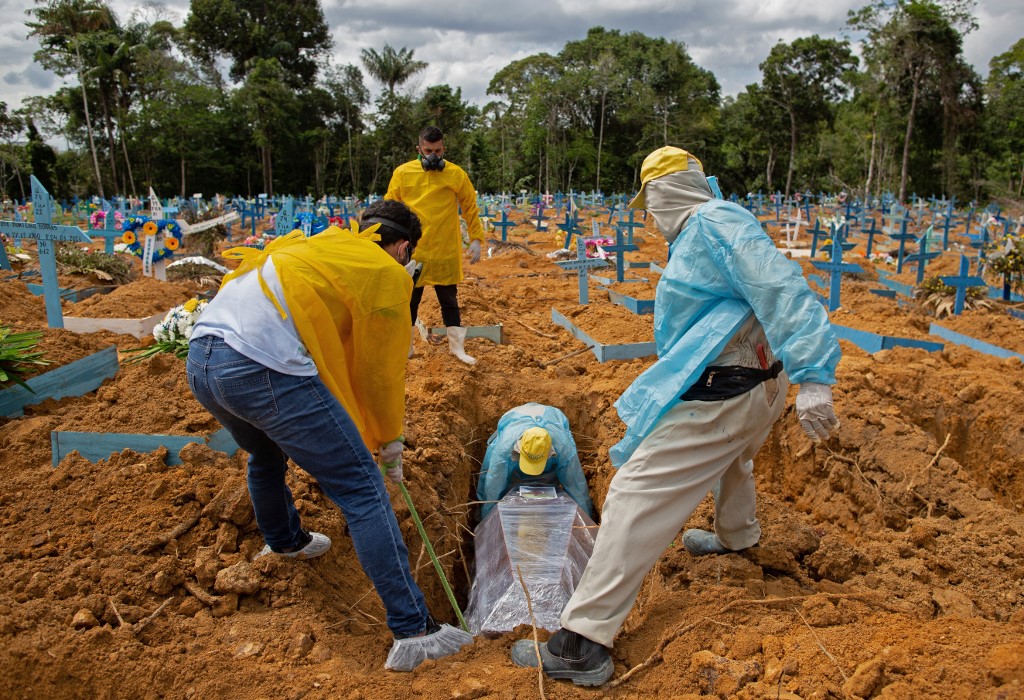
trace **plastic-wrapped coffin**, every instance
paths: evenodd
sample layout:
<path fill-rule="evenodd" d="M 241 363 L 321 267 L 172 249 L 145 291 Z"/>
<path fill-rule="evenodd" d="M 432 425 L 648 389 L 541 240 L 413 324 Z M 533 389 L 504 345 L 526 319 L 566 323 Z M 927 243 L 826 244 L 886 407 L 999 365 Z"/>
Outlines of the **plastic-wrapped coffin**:
<path fill-rule="evenodd" d="M 475 535 L 476 575 L 471 589 L 466 619 L 472 633 L 496 634 L 510 631 L 519 625 L 531 623 L 529 610 L 517 570 L 518 566 L 529 592 L 537 626 L 552 631 L 560 628 L 559 617 L 572 594 L 592 553 L 597 526 L 566 494 L 551 487 L 533 487 L 523 486 L 508 493 L 479 525 Z"/>

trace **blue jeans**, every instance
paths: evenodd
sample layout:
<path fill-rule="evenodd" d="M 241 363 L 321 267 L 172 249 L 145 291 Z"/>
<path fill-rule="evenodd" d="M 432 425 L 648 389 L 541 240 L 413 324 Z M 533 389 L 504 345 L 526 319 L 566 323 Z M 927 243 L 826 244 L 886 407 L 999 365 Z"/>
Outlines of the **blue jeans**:
<path fill-rule="evenodd" d="M 359 560 L 384 604 L 389 628 L 397 635 L 410 636 L 426 630 L 428 611 L 423 594 L 412 578 L 405 545 L 380 471 L 347 412 L 317 376 L 296 376 L 279 373 L 238 353 L 219 338 L 207 336 L 192 340 L 186 365 L 189 385 L 197 400 L 231 433 L 238 445 L 248 453 L 248 488 L 259 528 L 271 550 L 279 552 L 302 544 L 300 518 L 285 480 L 288 456 L 316 479 L 324 493 L 342 510 Z"/>

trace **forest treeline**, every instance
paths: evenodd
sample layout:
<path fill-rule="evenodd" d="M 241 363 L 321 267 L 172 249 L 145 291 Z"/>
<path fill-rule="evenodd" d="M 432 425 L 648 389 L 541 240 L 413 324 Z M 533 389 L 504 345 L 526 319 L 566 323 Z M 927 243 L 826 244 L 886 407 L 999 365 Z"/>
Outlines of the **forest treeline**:
<path fill-rule="evenodd" d="M 192 0 L 185 22 L 177 27 L 148 5 L 122 19 L 102 0 L 39 0 L 26 14 L 25 33 L 41 43 L 34 60 L 68 84 L 54 94 L 27 98 L 17 107 L 0 102 L 0 187 L 5 196 L 25 198 L 32 173 L 56 196 L 143 194 L 151 187 L 161 194 L 361 194 L 384 191 L 393 167 L 413 156 L 416 133 L 431 122 L 444 130 L 450 158 L 468 170 L 478 191 L 635 191 L 642 157 L 663 144 L 681 145 L 697 153 L 727 192 L 818 190 L 955 196 L 961 200 L 1020 199 L 1024 185 L 1024 37 L 992 59 L 986 80 L 964 59 L 963 38 L 977 27 L 972 0 L 881 0 L 850 13 L 847 27 L 860 43 L 814 35 L 775 45 L 759 65 L 762 78 L 734 97 L 723 97 L 715 75 L 695 63 L 682 42 L 596 27 L 555 54 L 540 53 L 508 64 L 490 79 L 486 106 L 467 103 L 458 88 L 443 84 L 412 89 L 425 66 L 408 47 L 363 47 L 359 65 L 333 63 L 330 31 L 318 0 Z M 368 79 L 383 86 L 371 102 Z"/>

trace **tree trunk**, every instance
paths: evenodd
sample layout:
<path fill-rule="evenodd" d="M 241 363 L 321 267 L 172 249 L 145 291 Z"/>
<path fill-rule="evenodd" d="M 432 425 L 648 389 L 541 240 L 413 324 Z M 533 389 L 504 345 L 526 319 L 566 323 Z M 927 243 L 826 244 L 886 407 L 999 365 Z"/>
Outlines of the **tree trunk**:
<path fill-rule="evenodd" d="M 116 163 L 116 146 L 113 134 L 112 119 L 109 107 L 109 100 L 105 90 L 100 87 L 101 106 L 103 111 L 104 125 L 105 130 L 108 140 L 108 153 L 113 181 L 115 189 L 115 194 L 119 194 L 125 187 L 123 182 L 119 184 Z"/>
<path fill-rule="evenodd" d="M 793 174 L 795 167 L 795 159 L 797 143 L 797 128 L 795 115 L 791 106 L 787 111 L 790 119 L 791 131 L 791 142 L 789 163 L 784 196 L 784 201 L 788 200 L 791 189 Z"/>
<path fill-rule="evenodd" d="M 183 199 L 185 197 L 186 189 L 186 173 L 185 160 L 182 154 L 180 157 L 180 180 L 181 184 L 180 195 Z"/>
<path fill-rule="evenodd" d="M 605 111 L 607 90 L 602 91 L 601 102 L 599 130 L 599 137 L 597 155 L 596 178 L 595 191 L 600 192 L 601 165 L 603 142 L 603 130 L 605 118 Z"/>
<path fill-rule="evenodd" d="M 867 175 L 865 183 L 864 198 L 865 208 L 869 206 L 870 202 L 870 197 L 871 187 L 874 170 L 877 133 L 877 123 L 876 125 L 877 111 L 872 119 L 872 130 L 870 152 Z"/>
<path fill-rule="evenodd" d="M 349 159 L 349 166 L 351 186 L 351 191 L 354 195 L 356 188 L 355 176 L 354 159 L 352 145 L 351 127 L 346 125 L 347 133 L 347 147 Z"/>
<path fill-rule="evenodd" d="M 120 133 L 120 139 L 126 167 L 132 194 L 136 194 L 137 190 L 135 186 L 131 164 L 128 154 L 126 144 L 123 133 Z"/>
<path fill-rule="evenodd" d="M 84 113 L 87 129 L 89 143 L 97 181 L 97 186 L 98 194 L 101 199 L 105 198 L 94 140 L 88 104 L 87 93 L 83 77 L 82 62 L 78 46 L 76 44 L 76 56 L 78 61 L 79 71 L 78 76 L 82 93 Z"/>
<path fill-rule="evenodd" d="M 915 72 L 913 81 L 912 98 L 908 119 L 903 149 L 899 193 L 898 198 L 900 202 L 905 202 L 905 194 L 909 165 L 909 157 L 910 147 L 920 83 L 921 78 L 922 68 L 918 68 Z"/>
<path fill-rule="evenodd" d="M 766 188 L 770 194 L 773 187 L 773 181 L 772 177 L 775 161 L 774 147 L 770 145 L 769 146 L 768 156 L 766 164 Z"/>

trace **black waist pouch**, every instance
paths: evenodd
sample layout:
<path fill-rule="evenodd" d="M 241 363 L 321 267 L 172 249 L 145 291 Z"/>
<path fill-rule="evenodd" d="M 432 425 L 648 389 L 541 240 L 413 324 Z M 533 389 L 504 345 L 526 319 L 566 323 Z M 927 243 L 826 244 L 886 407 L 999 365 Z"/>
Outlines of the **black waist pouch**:
<path fill-rule="evenodd" d="M 748 392 L 762 382 L 775 378 L 783 371 L 782 362 L 777 360 L 772 366 L 766 369 L 732 366 L 710 366 L 705 369 L 697 380 L 680 398 L 684 401 L 717 401 L 729 399 Z"/>

